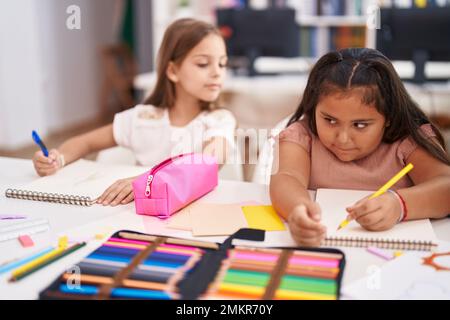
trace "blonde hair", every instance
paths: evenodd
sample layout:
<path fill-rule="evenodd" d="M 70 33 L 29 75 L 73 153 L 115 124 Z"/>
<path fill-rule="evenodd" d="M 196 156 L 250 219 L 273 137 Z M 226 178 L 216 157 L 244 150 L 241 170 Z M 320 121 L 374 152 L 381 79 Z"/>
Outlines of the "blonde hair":
<path fill-rule="evenodd" d="M 157 62 L 157 81 L 153 91 L 147 99 L 145 99 L 144 104 L 150 104 L 159 108 L 167 108 L 172 107 L 175 103 L 176 97 L 175 84 L 167 77 L 166 72 L 170 62 L 172 62 L 177 65 L 181 64 L 191 50 L 207 36 L 213 34 L 222 37 L 219 30 L 214 26 L 208 23 L 188 18 L 176 20 L 168 27 L 164 35 L 161 46 L 158 53 Z M 212 110 L 212 102 L 200 101 L 200 106 L 202 110 Z"/>

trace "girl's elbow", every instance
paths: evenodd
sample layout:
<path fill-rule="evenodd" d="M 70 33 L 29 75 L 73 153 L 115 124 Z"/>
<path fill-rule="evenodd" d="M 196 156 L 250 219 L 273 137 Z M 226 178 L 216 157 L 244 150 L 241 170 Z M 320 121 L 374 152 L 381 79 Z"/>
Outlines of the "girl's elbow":
<path fill-rule="evenodd" d="M 273 179 L 276 177 L 274 176 L 272 176 L 269 183 L 269 194 L 272 201 L 272 204 L 276 199 L 277 192 L 280 188 L 279 183 L 277 179 Z"/>

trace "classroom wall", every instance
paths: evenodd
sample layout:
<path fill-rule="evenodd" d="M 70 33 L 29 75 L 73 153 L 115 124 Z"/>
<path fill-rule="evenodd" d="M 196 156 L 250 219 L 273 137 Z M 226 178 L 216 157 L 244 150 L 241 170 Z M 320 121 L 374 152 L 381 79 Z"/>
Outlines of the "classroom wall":
<path fill-rule="evenodd" d="M 1 42 L 0 67 L 0 146 L 11 147 L 24 141 L 22 129 L 35 126 L 40 129 L 45 126 L 43 90 L 41 57 L 42 52 L 39 41 L 38 22 L 36 12 L 36 1 L 30 0 L 21 0 L 17 1 L 0 1 L 0 38 Z M 27 135 L 29 140 L 29 131 Z"/>
<path fill-rule="evenodd" d="M 0 1 L 0 38 L 1 42 L 0 71 L 0 148 L 13 149 L 30 143 L 31 130 L 35 128 L 44 135 L 88 121 L 97 115 L 100 109 L 98 93 L 101 82 L 99 51 L 101 45 L 113 42 L 115 35 L 112 27 L 115 1 L 107 0 L 14 0 L 16 1 Z M 78 5 L 81 10 L 81 30 L 69 30 L 66 26 L 66 21 L 69 15 L 66 10 L 69 5 Z"/>

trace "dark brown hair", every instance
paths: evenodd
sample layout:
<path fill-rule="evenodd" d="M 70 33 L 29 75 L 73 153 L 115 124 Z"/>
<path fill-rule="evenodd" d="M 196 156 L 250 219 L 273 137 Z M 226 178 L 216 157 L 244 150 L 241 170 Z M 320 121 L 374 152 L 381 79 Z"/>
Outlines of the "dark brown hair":
<path fill-rule="evenodd" d="M 366 48 L 349 48 L 338 51 L 328 53 L 321 57 L 311 71 L 300 105 L 288 123 L 288 126 L 297 121 L 304 115 L 312 132 L 317 135 L 315 115 L 315 110 L 320 98 L 333 93 L 347 93 L 353 89 L 361 89 L 363 93 L 362 102 L 367 105 L 374 103 L 377 111 L 384 115 L 387 124 L 382 141 L 386 143 L 391 143 L 409 136 L 420 146 L 426 150 L 433 156 L 446 164 L 450 166 L 450 159 L 446 151 L 444 139 L 438 129 L 412 99 L 409 95 L 389 59 L 377 50 Z M 432 139 L 427 139 L 419 129 L 420 125 L 430 123 L 435 134 L 439 144 Z"/>
<path fill-rule="evenodd" d="M 166 72 L 170 62 L 172 62 L 177 65 L 181 64 L 191 50 L 207 36 L 213 34 L 222 37 L 219 30 L 214 26 L 208 23 L 188 18 L 177 20 L 170 25 L 165 32 L 158 54 L 157 61 L 157 81 L 152 93 L 143 103 L 152 105 L 159 108 L 169 108 L 173 106 L 175 102 L 176 97 L 175 84 L 167 77 Z M 211 110 L 212 103 L 204 101 L 200 101 L 200 106 L 202 110 Z"/>

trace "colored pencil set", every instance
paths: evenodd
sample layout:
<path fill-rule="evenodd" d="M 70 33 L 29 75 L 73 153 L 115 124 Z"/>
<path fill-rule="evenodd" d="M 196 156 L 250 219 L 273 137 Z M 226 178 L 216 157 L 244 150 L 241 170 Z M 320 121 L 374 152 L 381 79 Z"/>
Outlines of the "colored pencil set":
<path fill-rule="evenodd" d="M 136 240 L 114 236 L 76 265 L 80 271 L 79 275 L 68 272 L 64 273 L 57 282 L 57 289 L 47 293 L 47 297 L 51 298 L 90 299 L 174 299 L 178 298 L 176 284 L 183 277 L 184 273 L 193 267 L 202 255 L 203 249 L 193 246 Z"/>
<path fill-rule="evenodd" d="M 344 254 L 340 250 L 330 249 L 276 249 L 226 246 L 227 240 L 221 245 L 206 242 L 149 235 L 120 230 L 70 270 L 66 271 L 41 293 L 40 298 L 45 299 L 183 299 L 187 296 L 186 288 L 203 287 L 192 299 L 338 299 L 345 262 Z"/>
<path fill-rule="evenodd" d="M 237 247 L 229 251 L 229 257 L 224 261 L 215 281 L 210 287 L 209 292 L 202 298 L 209 299 L 277 299 L 288 300 L 292 299 L 325 300 L 334 300 L 339 298 L 339 285 L 343 269 L 343 255 L 338 253 L 285 249 L 260 249 L 244 247 Z"/>

